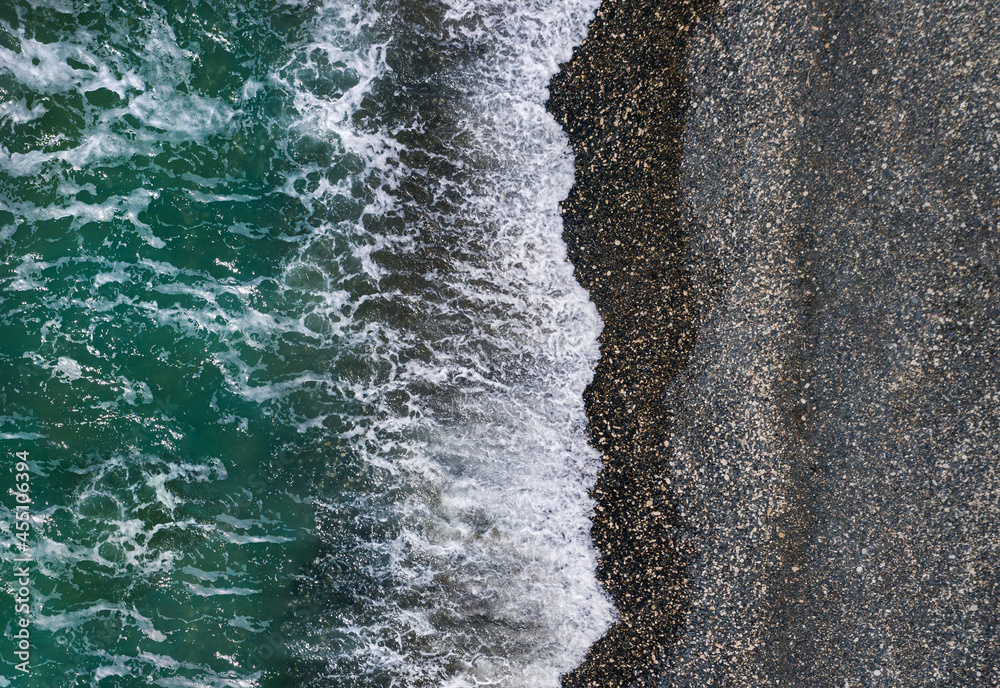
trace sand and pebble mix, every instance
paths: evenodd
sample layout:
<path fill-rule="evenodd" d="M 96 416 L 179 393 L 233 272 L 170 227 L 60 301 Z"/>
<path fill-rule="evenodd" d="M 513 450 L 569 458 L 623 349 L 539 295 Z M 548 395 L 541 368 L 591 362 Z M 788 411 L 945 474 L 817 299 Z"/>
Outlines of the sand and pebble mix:
<path fill-rule="evenodd" d="M 552 85 L 551 109 L 566 128 L 576 153 L 577 183 L 563 207 L 570 257 L 605 320 L 601 359 L 587 397 L 592 439 L 606 461 L 597 485 L 593 539 L 602 556 L 599 577 L 619 607 L 620 619 L 565 686 L 990 686 L 1000 684 L 997 597 L 1000 593 L 1000 379 L 1000 234 L 998 230 L 1000 135 L 1000 46 L 995 5 L 988 2 L 649 2 L 605 1 L 587 39 Z"/>

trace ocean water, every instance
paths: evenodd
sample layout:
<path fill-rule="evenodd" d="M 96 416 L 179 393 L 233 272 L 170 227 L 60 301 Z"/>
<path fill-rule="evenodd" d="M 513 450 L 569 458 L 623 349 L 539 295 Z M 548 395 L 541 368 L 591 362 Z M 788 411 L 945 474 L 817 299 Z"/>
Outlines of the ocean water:
<path fill-rule="evenodd" d="M 573 182 L 572 161 L 564 134 L 544 109 L 548 80 L 584 36 L 594 0 L 313 1 L 197 0 L 4 0 L 0 5 L 0 452 L 0 530 L 2 534 L 0 686 L 199 687 L 556 686 L 610 623 L 613 609 L 595 582 L 587 493 L 601 460 L 588 445 L 581 396 L 596 358 L 600 320 L 565 259 L 558 205 Z"/>

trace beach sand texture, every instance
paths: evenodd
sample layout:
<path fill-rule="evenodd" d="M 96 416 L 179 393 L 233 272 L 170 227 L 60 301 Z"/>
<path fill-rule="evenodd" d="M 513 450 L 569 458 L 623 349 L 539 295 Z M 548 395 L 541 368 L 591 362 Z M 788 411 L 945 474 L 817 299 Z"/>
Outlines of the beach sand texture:
<path fill-rule="evenodd" d="M 602 556 L 599 576 L 620 610 L 620 621 L 563 683 L 568 686 L 988 686 L 1000 684 L 997 600 L 1000 590 L 1000 481 L 996 460 L 1000 437 L 1000 237 L 997 226 L 1000 143 L 1000 43 L 994 2 L 649 2 L 605 1 L 587 39 L 553 84 L 550 108 L 567 129 L 576 154 L 577 183 L 563 207 L 570 257 L 603 316 L 602 357 L 586 397 L 593 441 L 606 462 L 597 484 L 593 539 Z"/>

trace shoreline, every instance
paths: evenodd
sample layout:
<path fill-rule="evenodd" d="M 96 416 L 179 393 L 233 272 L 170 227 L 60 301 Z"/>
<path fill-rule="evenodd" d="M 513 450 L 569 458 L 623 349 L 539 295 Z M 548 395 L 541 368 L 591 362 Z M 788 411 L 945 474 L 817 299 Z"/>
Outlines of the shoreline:
<path fill-rule="evenodd" d="M 577 280 L 590 294 L 605 325 L 600 338 L 601 356 L 585 396 L 591 443 L 601 454 L 604 465 L 591 492 L 597 503 L 591 536 L 600 555 L 598 579 L 614 601 L 621 618 L 591 649 L 583 665 L 563 678 L 565 688 L 626 686 L 641 678 L 656 676 L 682 624 L 689 601 L 686 586 L 686 560 L 690 557 L 667 475 L 670 458 L 671 410 L 662 403 L 674 378 L 686 366 L 695 343 L 695 325 L 699 307 L 684 260 L 688 248 L 679 193 L 682 140 L 689 95 L 686 76 L 687 41 L 692 28 L 711 10 L 714 0 L 672 4 L 651 14 L 642 1 L 604 1 L 572 58 L 551 81 L 548 108 L 567 132 L 575 154 L 576 181 L 563 205 L 564 237 Z"/>

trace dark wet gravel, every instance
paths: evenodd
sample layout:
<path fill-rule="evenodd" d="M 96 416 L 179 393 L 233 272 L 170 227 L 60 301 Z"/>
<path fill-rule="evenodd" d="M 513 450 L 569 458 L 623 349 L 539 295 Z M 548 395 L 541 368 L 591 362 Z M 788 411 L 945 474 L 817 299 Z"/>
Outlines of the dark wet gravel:
<path fill-rule="evenodd" d="M 587 396 L 593 439 L 607 462 L 597 485 L 594 542 L 603 556 L 599 575 L 621 610 L 621 621 L 564 682 L 568 686 L 1000 686 L 997 598 L 1000 594 L 1000 232 L 997 227 L 1000 204 L 1000 4 L 978 0 L 917 3 L 828 1 L 796 2 L 648 3 L 605 2 L 587 40 L 553 86 L 551 109 L 566 126 L 577 154 L 578 183 L 563 207 L 571 258 L 606 321 L 601 361 Z"/>

